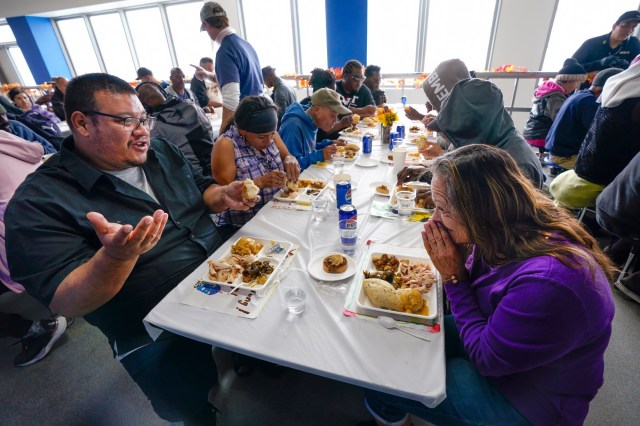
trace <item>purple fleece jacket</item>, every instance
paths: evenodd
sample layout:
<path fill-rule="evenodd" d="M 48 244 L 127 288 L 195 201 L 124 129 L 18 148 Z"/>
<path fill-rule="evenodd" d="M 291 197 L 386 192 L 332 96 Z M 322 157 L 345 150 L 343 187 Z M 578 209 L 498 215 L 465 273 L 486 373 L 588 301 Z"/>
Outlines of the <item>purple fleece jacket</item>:
<path fill-rule="evenodd" d="M 577 269 L 566 266 L 552 256 L 542 256 L 494 268 L 472 254 L 467 262 L 470 278 L 455 285 L 445 286 L 461 339 L 472 363 L 499 388 L 505 397 L 532 423 L 538 425 L 581 425 L 588 412 L 588 406 L 603 383 L 604 353 L 610 338 L 614 307 L 609 283 L 599 267 L 596 271 L 594 279 L 587 266 Z"/>

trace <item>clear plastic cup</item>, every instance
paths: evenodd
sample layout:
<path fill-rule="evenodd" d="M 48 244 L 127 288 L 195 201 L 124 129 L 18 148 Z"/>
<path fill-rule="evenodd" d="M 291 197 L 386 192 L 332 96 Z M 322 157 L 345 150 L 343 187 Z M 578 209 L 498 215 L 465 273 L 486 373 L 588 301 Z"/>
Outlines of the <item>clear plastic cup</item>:
<path fill-rule="evenodd" d="M 334 174 L 342 174 L 344 170 L 344 164 L 345 158 L 344 153 L 337 153 L 332 155 L 332 159 L 334 170 Z"/>
<path fill-rule="evenodd" d="M 396 193 L 397 205 L 398 213 L 402 219 L 408 219 L 412 212 L 415 207 L 415 200 L 416 196 L 415 192 L 411 191 L 400 191 Z"/>
<path fill-rule="evenodd" d="M 329 199 L 322 197 L 318 197 L 312 201 L 312 205 L 313 217 L 316 221 L 321 222 L 325 221 L 327 217 L 328 213 L 328 209 Z"/>
<path fill-rule="evenodd" d="M 306 305 L 306 294 L 304 290 L 305 283 L 309 282 L 309 277 L 305 270 L 294 268 L 290 268 L 280 280 L 278 287 L 278 291 L 282 307 L 286 309 L 289 314 L 294 315 L 298 315 L 304 312 Z"/>

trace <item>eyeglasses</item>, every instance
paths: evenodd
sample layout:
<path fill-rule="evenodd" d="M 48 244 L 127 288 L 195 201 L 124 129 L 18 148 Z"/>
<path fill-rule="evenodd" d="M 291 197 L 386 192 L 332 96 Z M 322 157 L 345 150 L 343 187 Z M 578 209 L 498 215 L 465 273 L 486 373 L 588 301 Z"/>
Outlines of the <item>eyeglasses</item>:
<path fill-rule="evenodd" d="M 350 75 L 349 76 L 349 77 L 357 82 L 361 82 L 366 78 L 362 76 L 361 77 L 357 77 Z"/>
<path fill-rule="evenodd" d="M 125 130 L 131 132 L 135 131 L 142 124 L 148 131 L 152 130 L 156 122 L 156 117 L 137 118 L 135 117 L 123 117 L 115 115 L 104 113 L 97 111 L 87 111 L 83 113 L 86 115 L 95 115 L 108 117 L 116 119 L 122 123 Z"/>

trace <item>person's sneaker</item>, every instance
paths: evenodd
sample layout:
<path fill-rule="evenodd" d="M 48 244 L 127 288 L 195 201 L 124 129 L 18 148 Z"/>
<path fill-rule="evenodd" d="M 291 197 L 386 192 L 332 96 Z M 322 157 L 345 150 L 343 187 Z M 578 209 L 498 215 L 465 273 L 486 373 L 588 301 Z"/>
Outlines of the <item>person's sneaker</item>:
<path fill-rule="evenodd" d="M 44 358 L 50 351 L 54 343 L 64 334 L 67 324 L 66 319 L 63 315 L 45 320 L 39 321 L 44 329 L 42 333 L 35 335 L 28 335 L 20 340 L 22 344 L 22 351 L 18 354 L 14 360 L 14 365 L 18 367 L 28 366 L 37 362 Z"/>
<path fill-rule="evenodd" d="M 628 297 L 638 303 L 640 303 L 640 270 L 634 273 L 627 276 L 621 280 L 617 280 L 613 285 L 617 288 Z"/>

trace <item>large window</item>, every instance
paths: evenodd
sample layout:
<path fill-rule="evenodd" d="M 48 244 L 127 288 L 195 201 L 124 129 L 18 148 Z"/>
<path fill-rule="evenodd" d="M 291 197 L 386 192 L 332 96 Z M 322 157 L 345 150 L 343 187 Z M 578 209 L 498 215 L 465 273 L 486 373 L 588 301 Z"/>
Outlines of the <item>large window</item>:
<path fill-rule="evenodd" d="M 0 50 L 3 50 L 6 56 L 9 60 L 13 69 L 14 73 L 18 78 L 18 81 L 9 81 L 3 83 L 18 83 L 24 86 L 31 86 L 36 85 L 36 83 L 21 50 L 17 45 L 13 32 L 8 24 L 2 24 L 0 27 Z"/>
<path fill-rule="evenodd" d="M 170 54 L 165 31 L 159 9 L 155 7 L 153 8 L 138 9 L 125 12 L 126 16 L 133 41 L 138 58 L 139 66 L 151 69 L 157 79 L 168 79 L 173 66 Z"/>
<path fill-rule="evenodd" d="M 215 59 L 215 51 L 211 40 L 206 32 L 201 32 L 200 29 L 201 22 L 199 17 L 199 13 L 202 6 L 201 2 L 187 3 L 166 6 L 166 11 L 169 23 L 171 34 L 175 48 L 176 57 L 178 66 L 181 67 L 186 76 L 190 76 L 194 70 L 189 64 L 198 64 L 201 57 L 210 57 Z"/>
<path fill-rule="evenodd" d="M 639 0 L 617 0 L 614 7 L 604 7 L 601 0 L 560 0 L 557 9 L 543 64 L 542 71 L 559 71 L 565 59 L 571 57 L 584 41 L 590 38 L 605 34 L 611 31 L 612 26 L 620 15 L 625 11 L 638 9 Z"/>
<path fill-rule="evenodd" d="M 300 48 L 302 69 L 298 71 L 303 74 L 307 74 L 316 67 L 327 68 L 326 16 L 325 2 L 314 0 L 298 0 L 297 4 L 298 8 L 298 18 L 300 33 Z"/>
<path fill-rule="evenodd" d="M 424 71 L 431 72 L 441 61 L 453 58 L 459 58 L 465 62 L 469 69 L 480 70 L 485 70 L 496 0 L 429 0 L 429 6 L 426 41 Z"/>
<path fill-rule="evenodd" d="M 388 0 L 368 0 L 367 33 L 367 64 L 374 64 L 382 67 L 382 73 L 391 73 L 410 72 L 415 70 L 419 18 L 420 0 L 406 0 L 396 3 L 392 6 Z"/>
<path fill-rule="evenodd" d="M 119 13 L 110 13 L 90 17 L 91 24 L 105 65 L 106 72 L 129 81 L 135 80 L 136 74 L 133 60 Z"/>
<path fill-rule="evenodd" d="M 101 70 L 85 21 L 83 17 L 76 18 L 57 21 L 58 28 L 63 39 L 66 49 L 71 61 L 76 75 L 78 75 L 95 72 L 100 72 Z"/>

